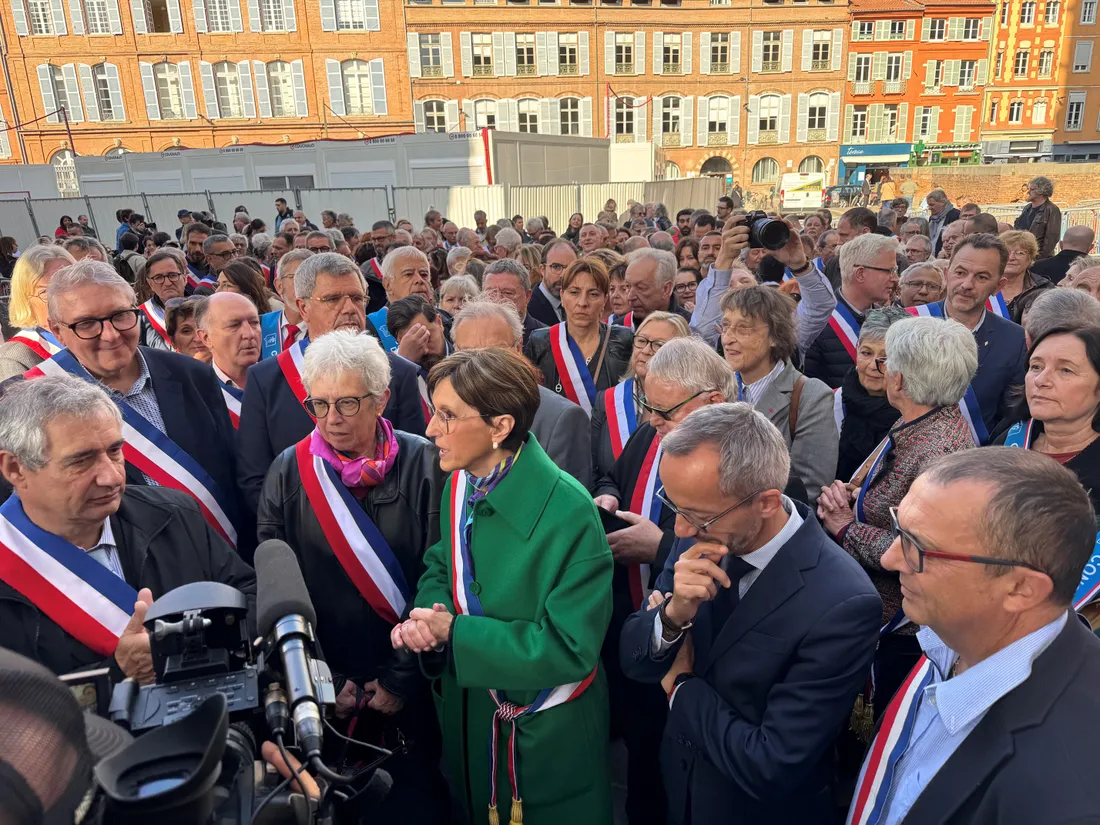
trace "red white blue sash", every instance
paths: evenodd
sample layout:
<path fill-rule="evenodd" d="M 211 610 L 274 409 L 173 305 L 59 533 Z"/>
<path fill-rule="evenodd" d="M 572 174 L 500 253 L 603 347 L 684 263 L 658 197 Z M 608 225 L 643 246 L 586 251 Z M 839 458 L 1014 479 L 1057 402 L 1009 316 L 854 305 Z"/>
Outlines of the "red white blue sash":
<path fill-rule="evenodd" d="M 412 595 L 396 556 L 375 524 L 345 486 L 329 463 L 309 451 L 310 435 L 298 443 L 295 448 L 297 463 L 304 489 L 326 539 L 349 578 L 377 615 L 394 625 L 400 620 Z"/>
<path fill-rule="evenodd" d="M 828 323 L 836 335 L 854 363 L 856 361 L 857 345 L 861 323 L 851 311 L 842 302 L 838 300 Z"/>
<path fill-rule="evenodd" d="M 944 318 L 943 306 L 939 303 L 930 303 L 906 308 L 906 311 L 913 316 L 940 318 Z"/>
<path fill-rule="evenodd" d="M 124 580 L 82 550 L 61 537 L 48 533 L 32 523 L 25 513 L 18 495 L 14 494 L 0 508 L 0 578 L 26 598 L 76 640 L 105 657 L 114 653 L 119 638 L 128 623 L 138 593 Z"/>
<path fill-rule="evenodd" d="M 383 274 L 377 257 L 370 259 L 370 264 L 374 274 L 379 280 L 383 280 Z"/>
<path fill-rule="evenodd" d="M 30 349 L 44 360 L 48 359 L 64 348 L 55 336 L 43 327 L 32 329 L 24 329 L 12 336 L 11 341 L 17 341 Z"/>
<path fill-rule="evenodd" d="M 304 407 L 304 403 L 307 396 L 301 377 L 304 359 L 304 351 L 308 345 L 309 341 L 308 337 L 296 342 L 277 356 L 277 361 L 284 376 L 294 395 Z"/>
<path fill-rule="evenodd" d="M 223 382 L 219 381 L 221 387 L 223 399 L 226 405 L 232 425 L 235 429 L 239 429 L 239 423 L 241 411 L 241 402 L 245 391 L 230 386 Z"/>
<path fill-rule="evenodd" d="M 237 538 L 235 530 L 225 511 L 222 494 L 214 481 L 194 459 L 126 402 L 115 400 L 122 414 L 123 451 L 126 462 L 154 480 L 161 486 L 186 493 L 196 501 L 209 524 L 232 545 L 236 546 Z M 92 383 L 97 383 L 67 348 L 25 373 L 24 378 L 32 379 L 48 375 L 72 375 Z"/>
<path fill-rule="evenodd" d="M 596 395 L 595 383 L 580 348 L 568 333 L 566 323 L 559 323 L 550 328 L 549 333 L 551 352 L 558 374 L 558 378 L 563 391 L 567 398 L 580 406 L 590 418 Z"/>
<path fill-rule="evenodd" d="M 605 408 L 614 460 L 619 458 L 627 441 L 636 429 L 638 425 L 634 399 L 635 378 L 630 378 L 604 391 Z"/>
<path fill-rule="evenodd" d="M 634 316 L 633 312 L 629 312 L 624 315 L 620 316 L 613 314 L 606 319 L 606 323 L 609 325 L 616 325 L 623 326 L 631 330 L 635 329 Z"/>
<path fill-rule="evenodd" d="M 923 655 L 897 692 L 883 715 L 880 727 L 865 761 L 860 775 L 846 825 L 877 825 L 883 815 L 898 761 L 910 743 L 917 713 L 924 690 L 930 683 L 934 675 L 932 663 Z"/>
<path fill-rule="evenodd" d="M 512 821 L 522 822 L 522 798 L 518 791 L 517 740 L 517 719 L 564 704 L 582 695 L 594 679 L 598 668 L 598 664 L 583 681 L 541 690 L 529 705 L 520 706 L 508 701 L 500 690 L 489 689 L 489 693 L 497 707 L 493 717 L 490 744 L 490 817 L 496 812 L 498 794 L 497 783 L 497 770 L 499 754 L 499 722 L 511 724 L 508 760 L 508 768 L 512 794 Z M 469 486 L 468 474 L 463 470 L 452 474 L 449 501 L 451 533 L 452 592 L 456 615 L 486 616 L 479 597 L 473 590 L 474 571 L 467 538 L 467 525 L 472 515 L 468 512 Z"/>
<path fill-rule="evenodd" d="M 207 276 L 200 280 L 196 288 L 208 288 L 213 292 L 217 292 L 217 279 Z"/>
<path fill-rule="evenodd" d="M 1004 319 L 1012 320 L 1004 296 L 999 290 L 996 294 L 987 299 L 986 306 L 987 310 Z"/>
<path fill-rule="evenodd" d="M 641 467 L 632 495 L 629 511 L 647 518 L 655 524 L 659 524 L 662 502 L 655 494 L 661 487 L 659 468 L 662 451 L 659 438 L 655 432 Z M 640 608 L 648 596 L 650 575 L 650 566 L 646 564 L 630 564 L 627 569 L 632 601 L 636 608 Z"/>
<path fill-rule="evenodd" d="M 855 501 L 854 510 L 856 521 L 860 523 L 866 523 L 865 510 L 865 500 L 867 492 L 884 459 L 892 448 L 892 438 L 888 434 L 871 455 L 852 477 L 853 481 L 868 463 L 870 465 L 863 479 Z"/>
<path fill-rule="evenodd" d="M 187 267 L 186 274 L 187 283 L 194 290 L 199 286 L 200 282 L 198 274 L 191 268 L 190 262 Z"/>
<path fill-rule="evenodd" d="M 418 370 L 417 383 L 425 422 L 430 422 L 433 415 L 427 381 L 427 374 L 423 369 Z"/>
<path fill-rule="evenodd" d="M 152 328 L 165 342 L 171 351 L 175 351 L 174 345 L 166 330 L 164 310 L 159 307 L 151 297 L 149 300 L 142 304 L 140 308 Z"/>
<path fill-rule="evenodd" d="M 1100 595 L 1100 533 L 1098 533 L 1092 554 L 1082 572 L 1081 580 L 1075 593 L 1072 602 L 1074 610 L 1079 610 L 1093 601 Z M 1018 422 L 1011 427 L 1006 436 L 1004 446 L 1031 449 L 1035 435 L 1034 418 L 1024 422 Z"/>

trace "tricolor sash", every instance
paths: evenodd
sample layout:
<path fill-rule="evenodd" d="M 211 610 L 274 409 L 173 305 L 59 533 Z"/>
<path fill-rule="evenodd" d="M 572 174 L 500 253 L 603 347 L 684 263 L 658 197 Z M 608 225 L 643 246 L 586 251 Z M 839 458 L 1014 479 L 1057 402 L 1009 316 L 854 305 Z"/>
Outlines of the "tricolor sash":
<path fill-rule="evenodd" d="M 374 326 L 384 350 L 394 353 L 398 352 L 398 343 L 395 338 L 390 332 L 387 325 L 388 307 L 385 306 L 375 312 L 367 316 Z"/>
<path fill-rule="evenodd" d="M 202 277 L 198 272 L 193 269 L 190 261 L 187 266 L 186 276 L 188 285 L 195 289 L 200 285 L 200 277 Z"/>
<path fill-rule="evenodd" d="M 944 316 L 943 307 L 938 303 L 930 303 L 906 308 L 906 311 L 913 316 L 943 318 Z"/>
<path fill-rule="evenodd" d="M 164 309 L 157 305 L 152 297 L 140 306 L 140 308 L 148 322 L 153 329 L 164 341 L 168 346 L 171 351 L 175 351 L 174 345 L 166 330 Z"/>
<path fill-rule="evenodd" d="M 1098 533 L 1092 554 L 1082 572 L 1081 580 L 1073 598 L 1073 607 L 1076 612 L 1093 601 L 1100 595 L 1100 533 Z M 1011 427 L 1006 436 L 1004 446 L 1031 449 L 1035 435 L 1034 419 L 1030 419 L 1026 422 L 1018 422 Z"/>
<path fill-rule="evenodd" d="M 641 467 L 632 495 L 629 511 L 647 518 L 655 524 L 659 524 L 662 502 L 656 495 L 661 486 L 659 471 L 661 452 L 660 438 L 654 434 Z M 646 564 L 630 564 L 627 569 L 632 601 L 636 608 L 640 608 L 648 596 L 650 573 L 650 566 Z"/>
<path fill-rule="evenodd" d="M 123 451 L 126 462 L 152 479 L 161 486 L 186 493 L 196 501 L 208 523 L 235 548 L 237 539 L 236 532 L 225 511 L 222 494 L 215 482 L 193 458 L 125 401 L 115 400 L 122 414 Z M 65 349 L 25 373 L 24 378 L 32 379 L 44 376 L 69 374 L 95 384 L 95 380 L 71 353 Z"/>
<path fill-rule="evenodd" d="M 855 501 L 854 510 L 856 521 L 860 523 L 866 523 L 864 506 L 867 492 L 882 462 L 892 447 L 892 437 L 888 434 L 852 476 L 850 483 L 859 483 L 860 487 Z"/>
<path fill-rule="evenodd" d="M 836 335 L 854 363 L 856 361 L 857 345 L 861 323 L 849 309 L 848 307 L 838 300 L 828 323 Z"/>
<path fill-rule="evenodd" d="M 399 562 L 386 540 L 369 516 L 342 482 L 333 467 L 322 458 L 311 454 L 308 448 L 312 434 L 298 443 L 295 448 L 297 463 L 304 489 L 326 539 L 344 570 L 360 594 L 377 614 L 393 626 L 400 620 L 412 595 Z"/>
<path fill-rule="evenodd" d="M 422 369 L 418 369 L 417 383 L 425 422 L 431 422 L 433 415 L 427 381 L 427 372 Z"/>
<path fill-rule="evenodd" d="M 282 350 L 281 333 L 281 323 L 282 311 L 275 311 L 261 315 L 261 359 L 278 356 Z"/>
<path fill-rule="evenodd" d="M 383 276 L 381 268 L 377 258 L 370 258 L 370 264 L 373 272 L 376 277 L 381 281 L 383 278 Z"/>
<path fill-rule="evenodd" d="M 206 276 L 200 280 L 196 288 L 206 288 L 210 289 L 212 293 L 217 291 L 217 279 Z"/>
<path fill-rule="evenodd" d="M 495 823 L 498 796 L 497 773 L 499 754 L 499 722 L 511 724 L 508 759 L 508 770 L 512 794 L 511 821 L 522 822 L 522 800 L 518 787 L 517 736 L 517 721 L 521 718 L 558 706 L 578 698 L 590 686 L 596 675 L 598 664 L 584 680 L 540 691 L 529 705 L 519 706 L 507 700 L 501 691 L 489 689 L 489 693 L 497 707 L 493 717 L 490 744 L 490 821 Z M 452 592 L 456 615 L 485 616 L 478 594 L 473 591 L 474 571 L 469 546 L 469 526 L 473 520 L 469 505 L 469 480 L 465 470 L 452 474 L 449 499 L 451 528 Z"/>
<path fill-rule="evenodd" d="M 627 441 L 636 429 L 638 424 L 634 400 L 634 392 L 635 378 L 630 378 L 604 391 L 605 407 L 613 455 L 616 460 L 619 458 Z"/>
<path fill-rule="evenodd" d="M 1012 320 L 1008 309 L 1006 300 L 1001 292 L 999 292 L 987 299 L 986 306 L 987 310 L 1004 319 Z"/>
<path fill-rule="evenodd" d="M 932 663 L 923 655 L 894 697 L 883 716 L 881 725 L 862 768 L 846 825 L 877 825 L 884 811 L 898 761 L 904 753 L 911 739 L 916 716 L 924 690 L 932 680 L 934 673 Z"/>
<path fill-rule="evenodd" d="M 838 434 L 842 431 L 842 427 L 846 412 L 844 406 L 842 388 L 837 388 L 834 392 L 833 407 L 834 419 Z"/>
<path fill-rule="evenodd" d="M 294 395 L 304 407 L 304 403 L 307 396 L 301 376 L 303 366 L 304 352 L 308 345 L 309 341 L 309 336 L 293 344 L 277 356 L 277 361 L 284 376 Z"/>
<path fill-rule="evenodd" d="M 221 388 L 223 397 L 234 429 L 239 429 L 239 423 L 241 411 L 241 403 L 244 394 L 244 390 L 232 387 L 223 382 L 219 381 Z"/>
<path fill-rule="evenodd" d="M 550 328 L 549 335 L 552 356 L 555 364 L 562 389 L 567 398 L 580 406 L 591 419 L 592 407 L 595 402 L 596 392 L 595 382 L 581 350 L 569 334 L 565 323 L 559 323 Z"/>
<path fill-rule="evenodd" d="M 123 579 L 67 540 L 43 530 L 30 521 L 17 494 L 13 494 L 0 508 L 0 578 L 31 602 L 77 641 L 105 657 L 114 653 L 119 637 L 127 625 L 137 599 L 137 592 Z"/>
<path fill-rule="evenodd" d="M 622 316 L 613 314 L 609 316 L 606 322 L 609 325 L 616 325 L 623 326 L 629 329 L 635 330 L 634 316 L 633 312 L 629 312 Z"/>
<path fill-rule="evenodd" d="M 64 348 L 52 333 L 41 327 L 31 329 L 24 329 L 13 335 L 10 341 L 16 341 L 24 345 L 44 360 L 49 359 Z"/>

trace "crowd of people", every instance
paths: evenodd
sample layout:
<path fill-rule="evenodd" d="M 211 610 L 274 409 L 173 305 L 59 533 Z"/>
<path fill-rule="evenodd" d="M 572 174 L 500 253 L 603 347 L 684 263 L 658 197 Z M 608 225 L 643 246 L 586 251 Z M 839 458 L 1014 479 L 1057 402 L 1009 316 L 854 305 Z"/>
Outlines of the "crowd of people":
<path fill-rule="evenodd" d="M 1060 228 L 1050 180 L 1037 178 L 1015 227 L 933 190 L 926 217 L 909 215 L 909 200 L 779 218 L 786 241 L 765 249 L 734 199 L 670 215 L 665 205 L 608 202 L 593 222 L 576 213 L 558 233 L 544 216 L 459 225 L 432 209 L 421 226 L 381 218 L 360 232 L 349 215 L 321 212 L 318 227 L 280 198 L 271 224 L 239 207 L 228 227 L 206 213 L 181 210 L 174 237 L 124 209 L 112 243 L 94 238 L 82 216 L 16 255 L 0 362 L 0 644 L 60 674 L 94 666 L 145 682 L 154 676 L 143 615 L 154 599 L 189 581 L 223 581 L 254 597 L 253 553 L 263 539 L 283 539 L 294 549 L 317 613 L 316 631 L 336 683 L 335 723 L 349 739 L 325 739 L 330 756 L 351 764 L 370 757 L 354 740 L 404 747 L 387 765 L 394 786 L 370 822 L 612 823 L 612 762 L 625 758 L 625 822 L 662 823 L 1100 823 L 1087 731 L 1100 717 L 1089 674 L 1100 671 L 1097 538 L 1100 462 L 1100 268 L 1091 227 Z"/>

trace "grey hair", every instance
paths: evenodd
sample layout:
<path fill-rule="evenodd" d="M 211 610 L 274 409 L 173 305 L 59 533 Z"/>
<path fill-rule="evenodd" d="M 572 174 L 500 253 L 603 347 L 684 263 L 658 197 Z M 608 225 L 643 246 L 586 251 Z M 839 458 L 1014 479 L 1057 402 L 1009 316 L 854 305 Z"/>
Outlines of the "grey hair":
<path fill-rule="evenodd" d="M 135 303 L 136 299 L 133 287 L 123 278 L 116 271 L 110 264 L 89 259 L 84 259 L 61 269 L 53 275 L 47 289 L 47 299 L 48 317 L 52 320 L 61 322 L 59 302 L 61 297 L 71 290 L 89 285 L 106 286 L 113 287 L 126 294 L 130 303 Z"/>
<path fill-rule="evenodd" d="M 398 268 L 397 260 L 408 258 L 414 258 L 419 263 L 430 266 L 428 257 L 421 251 L 414 246 L 392 248 L 382 260 L 381 265 L 382 276 L 385 281 L 391 279 L 396 275 Z"/>
<path fill-rule="evenodd" d="M 934 271 L 942 287 L 944 283 L 944 274 L 941 269 L 931 262 L 926 261 L 912 264 L 903 271 L 900 276 L 899 283 L 903 283 L 908 276 L 914 275 L 923 270 Z"/>
<path fill-rule="evenodd" d="M 514 336 L 514 346 L 519 349 L 522 345 L 523 330 L 522 322 L 516 309 L 511 303 L 505 302 L 498 303 L 487 299 L 482 296 L 466 303 L 464 307 L 455 314 L 451 329 L 452 339 L 458 334 L 459 326 L 468 321 L 475 321 L 490 318 L 497 318 L 505 320 L 511 328 Z"/>
<path fill-rule="evenodd" d="M 716 447 L 719 454 L 718 488 L 726 497 L 737 498 L 768 490 L 783 491 L 788 483 L 790 472 L 790 456 L 783 435 L 764 415 L 745 403 L 721 403 L 702 407 L 689 414 L 680 424 L 663 438 L 661 443 L 663 452 L 676 457 L 688 456 L 704 444 Z"/>
<path fill-rule="evenodd" d="M 1084 255 L 1076 258 L 1068 265 L 1066 278 L 1068 279 L 1076 275 L 1085 270 L 1100 266 L 1100 256 L 1088 255 Z"/>
<path fill-rule="evenodd" d="M 314 253 L 306 249 L 292 249 L 281 257 L 276 266 L 276 280 L 283 279 L 285 269 L 287 265 L 297 262 L 303 262 L 314 256 Z"/>
<path fill-rule="evenodd" d="M 493 261 L 485 270 L 482 280 L 483 284 L 485 278 L 493 274 L 509 274 L 517 277 L 524 291 L 530 291 L 532 287 L 531 285 L 530 274 L 525 266 L 517 260 L 509 258 Z"/>
<path fill-rule="evenodd" d="M 305 300 L 311 297 L 315 288 L 318 275 L 327 275 L 335 277 L 354 275 L 365 290 L 365 280 L 362 273 L 354 262 L 345 256 L 334 252 L 316 253 L 301 264 L 294 277 L 295 297 Z"/>
<path fill-rule="evenodd" d="M 332 248 L 334 251 L 335 247 L 333 243 L 332 238 L 327 231 L 315 230 L 309 232 L 305 235 L 307 246 L 311 239 L 314 240 L 324 239 Z"/>
<path fill-rule="evenodd" d="M 457 247 L 453 247 L 447 252 L 446 263 L 448 270 L 460 259 L 469 257 L 472 253 L 470 249 L 464 246 Z"/>
<path fill-rule="evenodd" d="M 840 265 L 842 283 L 846 285 L 850 283 L 858 266 L 865 265 L 874 257 L 882 252 L 887 250 L 896 255 L 900 249 L 896 238 L 875 233 L 866 233 L 856 237 L 842 245 L 839 249 Z"/>
<path fill-rule="evenodd" d="M 633 251 L 625 257 L 627 268 L 638 262 L 653 261 L 656 265 L 655 280 L 658 287 L 670 283 L 674 280 L 678 267 L 678 263 L 674 254 L 663 250 L 648 248 L 644 248 Z"/>
<path fill-rule="evenodd" d="M 522 243 L 522 237 L 514 228 L 508 227 L 500 230 L 496 237 L 496 245 L 504 248 L 510 254 L 514 253 Z"/>
<path fill-rule="evenodd" d="M 667 205 L 663 202 L 659 202 L 654 205 L 654 217 L 658 218 L 663 217 L 669 217 Z"/>
<path fill-rule="evenodd" d="M 287 232 L 287 226 L 291 224 L 295 226 L 299 231 L 302 231 L 302 227 L 297 221 L 292 218 L 284 219 L 280 224 L 279 231 L 282 232 Z"/>
<path fill-rule="evenodd" d="M 1039 176 L 1029 180 L 1029 185 L 1033 184 L 1036 188 L 1039 194 L 1049 198 L 1053 196 L 1054 190 L 1053 182 L 1048 178 L 1044 176 Z"/>
<path fill-rule="evenodd" d="M 242 219 L 249 223 L 251 220 L 249 214 L 245 212 L 236 212 L 234 215 L 232 220 L 235 221 L 238 219 Z"/>
<path fill-rule="evenodd" d="M 236 245 L 239 243 L 244 245 L 247 249 L 248 243 L 248 239 L 245 235 L 238 233 L 233 233 L 229 235 L 230 240 Z"/>
<path fill-rule="evenodd" d="M 254 252 L 265 257 L 270 248 L 273 239 L 266 233 L 256 233 L 251 236 L 251 246 Z"/>
<path fill-rule="evenodd" d="M 907 227 L 913 227 L 919 235 L 928 238 L 929 234 L 928 226 L 926 221 L 922 219 L 914 217 L 910 217 L 903 223 L 899 229 L 899 232 L 905 231 Z"/>
<path fill-rule="evenodd" d="M 662 231 L 656 231 L 649 238 L 649 243 L 652 248 L 670 252 L 673 252 L 674 248 L 672 237 L 668 232 Z"/>
<path fill-rule="evenodd" d="M 353 223 L 353 219 L 351 215 L 345 212 L 342 212 L 337 214 L 336 218 L 337 222 L 342 220 L 349 223 Z"/>
<path fill-rule="evenodd" d="M 476 281 L 473 277 L 466 275 L 453 276 L 442 282 L 440 286 L 440 300 L 454 293 L 459 292 L 464 295 L 469 299 L 477 297 L 481 291 Z"/>
<path fill-rule="evenodd" d="M 303 385 L 308 393 L 316 380 L 351 373 L 358 375 L 363 381 L 367 394 L 375 398 L 381 398 L 389 386 L 391 375 L 389 360 L 379 341 L 372 336 L 350 330 L 336 330 L 311 341 L 305 353 L 302 374 Z"/>
<path fill-rule="evenodd" d="M 938 202 L 948 203 L 949 201 L 945 191 L 942 189 L 937 188 L 929 192 L 925 200 L 934 200 Z"/>
<path fill-rule="evenodd" d="M 333 244 L 334 249 L 347 242 L 347 240 L 340 229 L 333 228 L 329 229 L 318 230 L 327 235 L 330 240 Z"/>
<path fill-rule="evenodd" d="M 71 376 L 51 376 L 33 380 L 10 382 L 5 386 L 0 412 L 0 450 L 14 456 L 23 466 L 32 471 L 41 470 L 49 462 L 49 447 L 46 427 L 60 416 L 70 416 L 84 422 L 98 415 L 106 415 L 121 426 L 121 414 L 117 406 L 99 385 Z"/>
<path fill-rule="evenodd" d="M 731 367 L 714 349 L 701 339 L 690 337 L 670 340 L 660 348 L 648 363 L 647 380 L 654 378 L 681 387 L 689 394 L 717 391 L 725 399 L 735 399 L 737 395 L 736 377 Z"/>
<path fill-rule="evenodd" d="M 1050 289 L 1040 293 L 1026 312 L 1024 327 L 1030 341 L 1034 342 L 1056 328 L 1082 329 L 1082 328 L 1100 326 L 1100 302 L 1087 292 L 1075 289 Z"/>
<path fill-rule="evenodd" d="M 912 317 L 899 321 L 891 326 L 886 335 L 887 372 L 902 374 L 906 394 L 915 404 L 941 407 L 957 404 L 963 397 L 977 370 L 978 364 L 977 344 L 972 333 L 964 325 L 952 320 L 927 317 Z"/>
<path fill-rule="evenodd" d="M 892 306 L 888 306 L 868 312 L 860 329 L 858 340 L 860 344 L 866 341 L 880 342 L 884 340 L 890 326 L 899 321 L 912 317 L 904 308 Z"/>
<path fill-rule="evenodd" d="M 109 262 L 111 257 L 101 242 L 96 238 L 89 236 L 79 236 L 66 239 L 62 242 L 62 247 L 71 254 L 71 250 L 78 249 L 89 251 L 94 249 L 99 251 L 105 262 Z"/>
<path fill-rule="evenodd" d="M 897 213 L 889 206 L 881 208 L 877 215 L 877 220 L 878 226 L 893 230 L 895 226 L 897 218 Z"/>
<path fill-rule="evenodd" d="M 922 234 L 915 234 L 904 244 L 907 246 L 915 241 L 924 247 L 926 251 L 931 251 L 932 247 L 931 241 L 929 237 Z"/>
<path fill-rule="evenodd" d="M 528 230 L 536 234 L 544 230 L 545 227 L 541 219 L 534 217 L 528 220 L 526 226 Z"/>
<path fill-rule="evenodd" d="M 215 244 L 225 241 L 230 241 L 229 236 L 224 233 L 212 233 L 207 236 L 203 242 L 202 249 L 204 255 L 208 255 L 212 253 Z"/>

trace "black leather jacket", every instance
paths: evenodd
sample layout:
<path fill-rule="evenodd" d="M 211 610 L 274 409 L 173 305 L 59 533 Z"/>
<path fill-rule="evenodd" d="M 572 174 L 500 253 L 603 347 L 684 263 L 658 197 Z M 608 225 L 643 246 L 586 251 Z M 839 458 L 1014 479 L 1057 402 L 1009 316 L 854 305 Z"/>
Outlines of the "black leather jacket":
<path fill-rule="evenodd" d="M 258 534 L 260 541 L 275 538 L 286 541 L 296 553 L 317 615 L 317 637 L 339 687 L 345 677 L 361 685 L 376 678 L 392 694 L 407 699 L 422 680 L 416 658 L 405 651 L 394 652 L 390 640 L 391 625 L 376 614 L 354 585 L 328 544 L 303 487 L 293 445 L 282 452 L 274 461 L 263 485 L 258 508 Z M 410 591 L 406 611 L 411 608 L 423 567 L 422 560 L 426 549 L 440 540 L 439 511 L 446 476 L 441 472 L 436 447 L 422 437 L 395 430 L 399 445 L 398 457 L 381 485 L 371 488 L 361 503 L 398 559 Z"/>
<path fill-rule="evenodd" d="M 609 329 L 611 336 L 606 354 L 598 375 L 594 376 L 597 391 L 604 390 L 618 384 L 631 358 L 633 342 L 633 332 L 624 326 L 610 325 L 600 322 L 601 347 Z M 564 395 L 553 356 L 550 341 L 550 329 L 533 331 L 526 345 L 524 354 L 542 373 L 544 386 L 560 395 Z M 594 370 L 599 351 L 598 349 L 589 368 Z"/>

